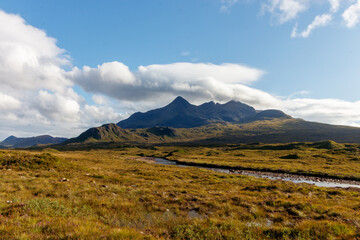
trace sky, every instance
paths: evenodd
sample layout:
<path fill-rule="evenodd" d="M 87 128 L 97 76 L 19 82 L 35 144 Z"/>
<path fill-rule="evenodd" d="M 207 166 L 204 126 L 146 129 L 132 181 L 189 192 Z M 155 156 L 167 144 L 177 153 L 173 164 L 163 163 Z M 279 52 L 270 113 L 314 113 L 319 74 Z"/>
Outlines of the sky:
<path fill-rule="evenodd" d="M 21 0 L 0 0 L 0 140 L 12 135 L 24 137 L 48 134 L 55 136 L 74 137 L 88 128 L 122 120 L 137 111 L 145 111 L 166 105 L 177 96 L 182 96 L 194 104 L 212 101 L 223 103 L 232 100 L 240 101 L 259 109 L 280 109 L 294 117 L 312 121 L 343 125 L 360 126 L 360 101 L 358 91 L 360 84 L 360 0 L 169 0 L 79 0 L 75 1 Z"/>

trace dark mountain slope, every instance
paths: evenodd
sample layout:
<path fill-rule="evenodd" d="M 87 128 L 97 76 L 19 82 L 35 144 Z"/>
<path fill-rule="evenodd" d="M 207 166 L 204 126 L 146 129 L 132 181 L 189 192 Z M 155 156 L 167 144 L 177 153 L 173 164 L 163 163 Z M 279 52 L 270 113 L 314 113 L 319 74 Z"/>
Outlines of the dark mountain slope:
<path fill-rule="evenodd" d="M 40 144 L 57 144 L 65 141 L 68 138 L 51 137 L 53 136 L 47 135 L 43 135 L 41 136 L 22 138 L 18 138 L 14 136 L 11 136 L 5 139 L 4 141 L 0 142 L 0 148 L 22 148 L 34 146 Z"/>
<path fill-rule="evenodd" d="M 183 98 L 178 96 L 175 100 L 165 107 L 153 110 L 144 113 L 136 112 L 127 119 L 120 121 L 117 125 L 123 128 L 130 128 L 134 129 L 141 128 L 147 128 L 155 126 L 164 126 L 178 128 L 189 128 L 203 126 L 212 123 L 219 123 L 223 122 L 234 123 L 242 123 L 262 119 L 285 118 L 291 118 L 291 117 L 278 110 L 257 111 L 252 107 L 237 101 L 232 101 L 222 104 L 211 102 L 205 103 L 199 106 L 193 105 Z"/>
<path fill-rule="evenodd" d="M 91 128 L 79 135 L 78 137 L 70 139 L 61 144 L 64 145 L 78 143 L 106 142 L 113 142 L 136 143 L 144 143 L 151 142 L 149 143 L 166 142 L 172 142 L 171 138 L 184 140 L 185 138 L 181 134 L 177 136 L 177 130 L 172 128 L 166 127 L 154 127 L 146 129 L 123 129 L 116 125 L 117 124 L 105 124 L 99 127 Z"/>

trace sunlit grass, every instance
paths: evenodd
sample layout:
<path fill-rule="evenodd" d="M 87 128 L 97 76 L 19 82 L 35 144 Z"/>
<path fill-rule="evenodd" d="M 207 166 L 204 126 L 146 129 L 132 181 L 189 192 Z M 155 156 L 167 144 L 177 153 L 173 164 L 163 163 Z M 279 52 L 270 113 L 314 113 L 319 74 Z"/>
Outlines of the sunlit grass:
<path fill-rule="evenodd" d="M 0 239 L 174 239 L 354 239 L 359 236 L 360 202 L 360 193 L 355 190 L 348 190 L 320 188 L 305 184 L 298 184 L 234 175 L 228 175 L 191 167 L 187 168 L 152 164 L 143 161 L 136 155 L 140 153 L 173 152 L 158 147 L 154 149 L 124 148 L 117 150 L 100 150 L 46 153 L 7 151 L 3 152 L 7 157 L 17 159 L 15 165 L 3 165 L 0 172 Z M 23 163 L 21 159 L 38 159 L 40 155 L 55 161 L 45 161 L 35 168 Z M 215 152 L 216 156 L 223 154 L 223 149 L 213 148 L 190 149 L 194 154 Z M 189 148 L 183 148 L 173 154 L 191 154 Z"/>

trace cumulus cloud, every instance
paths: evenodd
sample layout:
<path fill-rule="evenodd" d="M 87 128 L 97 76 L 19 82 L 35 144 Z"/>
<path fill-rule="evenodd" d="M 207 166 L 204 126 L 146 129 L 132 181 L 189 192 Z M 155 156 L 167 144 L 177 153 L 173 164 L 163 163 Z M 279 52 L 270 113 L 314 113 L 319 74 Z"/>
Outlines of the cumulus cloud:
<path fill-rule="evenodd" d="M 122 119 L 123 115 L 115 112 L 114 109 L 108 106 L 100 106 L 88 105 L 86 104 L 84 108 L 84 113 L 86 113 L 86 117 L 87 117 L 89 122 L 99 122 L 99 123 L 103 122 L 107 123 L 108 122 L 118 122 L 121 117 Z"/>
<path fill-rule="evenodd" d="M 354 27 L 359 21 L 360 17 L 360 0 L 357 0 L 357 2 L 353 4 L 346 9 L 342 15 L 347 27 L 350 28 Z"/>
<path fill-rule="evenodd" d="M 328 25 L 332 20 L 332 15 L 328 14 L 322 14 L 324 15 L 320 15 L 316 16 L 312 23 L 308 25 L 307 29 L 300 33 L 297 32 L 297 24 L 294 28 L 291 35 L 292 38 L 299 37 L 307 38 L 311 34 L 314 29 Z"/>
<path fill-rule="evenodd" d="M 259 79 L 264 71 L 238 64 L 225 64 L 217 65 L 209 63 L 178 63 L 159 65 L 139 66 L 136 72 L 132 72 L 123 63 L 117 62 L 112 63 L 105 63 L 95 68 L 84 67 L 82 70 L 75 68 L 70 74 L 75 82 L 82 86 L 86 90 L 93 93 L 101 93 L 120 100 L 140 101 L 157 99 L 160 96 L 165 96 L 164 100 L 174 96 L 181 95 L 191 98 L 195 95 L 199 98 L 221 100 L 234 98 L 253 99 L 252 103 L 260 91 L 248 89 L 244 84 L 248 84 Z M 116 77 L 109 81 L 104 74 L 104 65 L 109 72 L 117 72 Z M 258 101 L 264 101 L 260 97 Z"/>
<path fill-rule="evenodd" d="M 339 10 L 341 1 L 344 1 L 342 0 L 329 0 L 330 6 L 330 12 L 335 13 Z"/>
<path fill-rule="evenodd" d="M 92 99 L 96 104 L 101 105 L 105 105 L 109 103 L 109 102 L 108 98 L 102 95 L 93 94 L 95 95 L 92 96 Z"/>
<path fill-rule="evenodd" d="M 21 133 L 17 136 L 42 134 L 46 133 L 65 136 L 73 136 L 74 132 L 68 129 L 83 129 L 97 122 L 101 117 L 96 117 L 91 120 L 86 117 L 89 111 L 84 98 L 73 90 L 74 83 L 65 69 L 72 68 L 69 56 L 66 55 L 66 51 L 57 46 L 56 39 L 48 36 L 45 31 L 29 25 L 21 16 L 0 11 L 0 22 L 5 23 L 0 25 L 0 82 L 1 86 L 0 99 L 0 134 L 4 137 L 9 134 Z M 117 71 L 121 71 L 121 68 L 111 68 L 110 72 L 105 68 L 102 77 L 110 81 L 117 79 Z M 110 118 L 115 115 L 107 108 L 106 112 Z M 126 75 L 123 81 L 131 81 Z"/>
<path fill-rule="evenodd" d="M 78 121 L 80 116 L 79 117 L 80 106 L 77 101 L 72 98 L 64 96 L 58 93 L 52 94 L 47 91 L 41 90 L 38 95 L 35 104 L 34 108 L 39 110 L 40 113 L 48 119 L 53 121 L 57 121 L 74 122 Z"/>
<path fill-rule="evenodd" d="M 282 102 L 282 109 L 293 116 L 300 117 L 309 120 L 328 123 L 343 125 L 349 125 L 356 126 L 360 127 L 360 101 L 351 102 L 338 99 L 320 99 L 300 98 L 295 99 L 289 99 Z"/>
<path fill-rule="evenodd" d="M 13 97 L 2 93 L 0 93 L 0 109 L 1 111 L 8 110 L 18 109 L 21 105 L 20 101 Z"/>
<path fill-rule="evenodd" d="M 62 66 L 69 64 L 68 58 L 64 55 L 65 51 L 56 45 L 56 40 L 47 36 L 45 32 L 29 25 L 18 15 L 8 14 L 0 10 L 0 22 L 5 23 L 0 25 L 0 83 L 18 89 L 30 90 L 35 89 L 46 88 L 55 91 L 62 91 L 73 84 L 69 80 L 64 77 L 64 71 Z"/>

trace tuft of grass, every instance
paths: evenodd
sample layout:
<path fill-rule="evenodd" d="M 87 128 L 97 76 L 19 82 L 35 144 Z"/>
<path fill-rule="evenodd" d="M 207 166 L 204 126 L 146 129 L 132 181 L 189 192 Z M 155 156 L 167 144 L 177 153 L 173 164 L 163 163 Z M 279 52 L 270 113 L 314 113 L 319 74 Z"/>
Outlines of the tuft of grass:
<path fill-rule="evenodd" d="M 24 153 L 26 152 L 8 151 L 3 151 L 0 155 L 0 167 L 8 169 L 9 168 L 14 168 L 19 170 L 26 169 L 42 169 L 56 166 L 59 161 L 59 158 L 58 158 L 53 155 L 49 153 L 34 154 Z"/>

